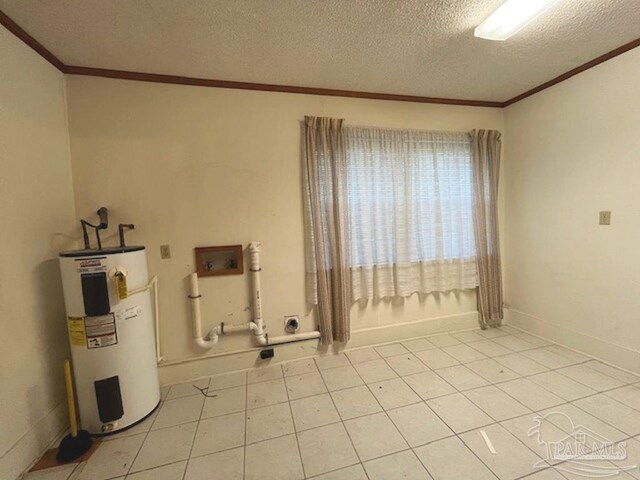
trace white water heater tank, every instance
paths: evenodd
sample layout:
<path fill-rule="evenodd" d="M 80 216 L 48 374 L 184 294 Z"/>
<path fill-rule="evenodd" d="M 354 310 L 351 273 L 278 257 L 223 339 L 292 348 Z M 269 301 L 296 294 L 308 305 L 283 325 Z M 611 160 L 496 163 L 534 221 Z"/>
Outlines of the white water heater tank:
<path fill-rule="evenodd" d="M 60 262 L 75 383 L 82 428 L 94 435 L 113 433 L 135 425 L 151 414 L 161 401 L 156 359 L 154 324 L 150 290 L 146 288 L 149 281 L 145 248 L 140 245 L 99 249 L 61 252 Z"/>

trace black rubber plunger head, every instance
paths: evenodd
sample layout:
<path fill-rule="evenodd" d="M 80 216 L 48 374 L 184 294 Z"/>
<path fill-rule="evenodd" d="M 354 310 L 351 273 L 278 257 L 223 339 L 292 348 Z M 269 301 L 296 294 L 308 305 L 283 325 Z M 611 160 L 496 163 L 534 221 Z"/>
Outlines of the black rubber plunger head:
<path fill-rule="evenodd" d="M 78 458 L 85 454 L 91 447 L 92 443 L 92 439 L 88 431 L 84 430 L 79 430 L 76 437 L 74 437 L 70 434 L 66 435 L 62 440 L 59 446 L 56 458 L 59 462 L 69 462 Z"/>

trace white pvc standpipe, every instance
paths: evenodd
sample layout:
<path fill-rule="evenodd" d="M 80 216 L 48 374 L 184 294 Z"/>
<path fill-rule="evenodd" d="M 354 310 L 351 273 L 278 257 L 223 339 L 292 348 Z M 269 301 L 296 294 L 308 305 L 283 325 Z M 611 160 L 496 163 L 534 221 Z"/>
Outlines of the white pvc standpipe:
<path fill-rule="evenodd" d="M 197 273 L 192 273 L 190 276 L 190 292 L 189 297 L 191 301 L 192 325 L 192 332 L 195 343 L 200 347 L 206 349 L 210 349 L 217 343 L 219 338 L 218 333 L 218 327 L 213 328 L 208 334 L 205 339 L 202 335 L 200 302 L 201 296 L 199 290 Z"/>
<path fill-rule="evenodd" d="M 256 326 L 253 330 L 257 340 L 262 345 L 260 338 L 265 336 L 264 326 L 262 316 L 261 292 L 260 273 L 260 242 L 251 242 L 249 246 L 250 258 L 250 266 L 252 285 L 252 301 L 254 317 L 253 322 Z"/>
<path fill-rule="evenodd" d="M 275 337 L 269 337 L 265 330 L 262 315 L 260 275 L 261 268 L 260 265 L 260 242 L 253 242 L 249 245 L 250 259 L 250 269 L 252 276 L 252 286 L 254 314 L 254 320 L 252 323 L 252 329 L 257 343 L 262 346 L 289 343 L 302 340 L 316 339 L 320 337 L 320 332 L 316 331 Z"/>
<path fill-rule="evenodd" d="M 190 290 L 189 297 L 191 301 L 191 307 L 192 328 L 193 338 L 202 338 L 201 323 L 200 296 L 197 273 L 192 273 L 190 276 Z"/>

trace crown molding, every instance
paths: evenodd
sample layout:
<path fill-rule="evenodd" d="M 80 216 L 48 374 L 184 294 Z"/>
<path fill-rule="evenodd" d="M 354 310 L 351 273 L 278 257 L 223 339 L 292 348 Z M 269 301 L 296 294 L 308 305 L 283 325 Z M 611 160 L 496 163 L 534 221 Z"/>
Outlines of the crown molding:
<path fill-rule="evenodd" d="M 471 100 L 418 96 L 345 90 L 321 88 L 242 82 L 188 77 L 116 70 L 73 66 L 65 66 L 65 73 L 70 74 L 149 82 L 207 87 L 250 90 L 314 95 L 344 97 L 407 102 L 501 108 L 503 102 L 493 101 Z"/>
<path fill-rule="evenodd" d="M 548 88 L 564 81 L 576 75 L 607 61 L 639 46 L 640 46 L 640 37 L 600 56 L 560 75 L 502 103 L 504 108 Z"/>
<path fill-rule="evenodd" d="M 0 10 L 0 24 L 6 28 L 61 72 L 67 74 L 159 83 L 207 87 L 249 90 L 327 96 L 421 103 L 498 108 L 504 108 L 557 84 L 626 52 L 640 46 L 640 37 L 558 76 L 506 101 L 492 101 L 444 98 L 333 89 L 244 82 L 189 77 L 117 70 L 78 66 L 66 65 L 45 47 Z"/>
<path fill-rule="evenodd" d="M 30 47 L 52 65 L 60 71 L 64 73 L 65 65 L 60 60 L 39 42 L 18 25 L 0 9 L 0 24 L 4 26 L 8 30 Z"/>

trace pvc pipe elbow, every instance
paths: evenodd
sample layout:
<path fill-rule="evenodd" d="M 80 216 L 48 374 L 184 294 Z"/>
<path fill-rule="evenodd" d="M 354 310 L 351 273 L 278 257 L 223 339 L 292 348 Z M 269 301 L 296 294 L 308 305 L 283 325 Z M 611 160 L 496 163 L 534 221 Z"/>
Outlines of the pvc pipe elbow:
<path fill-rule="evenodd" d="M 256 319 L 256 321 L 253 321 L 249 323 L 249 330 L 253 332 L 254 336 L 263 336 L 267 333 L 266 332 L 264 328 L 264 324 L 262 323 L 262 319 Z"/>
<path fill-rule="evenodd" d="M 205 349 L 210 349 L 218 343 L 219 337 L 218 332 L 216 327 L 209 332 L 206 337 L 194 337 L 194 341 L 200 348 Z"/>
<path fill-rule="evenodd" d="M 267 336 L 262 327 L 261 320 L 259 318 L 260 325 L 256 322 L 249 322 L 249 331 L 253 332 L 254 338 L 257 344 L 261 346 L 268 345 L 268 340 Z"/>
<path fill-rule="evenodd" d="M 209 340 L 202 338 L 194 338 L 195 343 L 201 348 L 204 349 L 210 349 L 217 344 L 218 340 L 218 336 L 216 334 L 216 336 Z"/>

